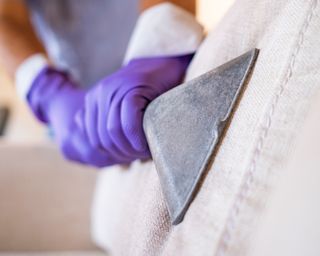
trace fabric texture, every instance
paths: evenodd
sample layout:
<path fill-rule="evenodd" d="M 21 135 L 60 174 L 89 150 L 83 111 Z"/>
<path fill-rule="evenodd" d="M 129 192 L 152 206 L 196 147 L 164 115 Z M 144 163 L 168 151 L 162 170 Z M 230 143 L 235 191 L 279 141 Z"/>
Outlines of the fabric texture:
<path fill-rule="evenodd" d="M 320 255 L 320 246 L 319 242 L 320 232 L 320 205 L 317 203 L 320 196 L 320 185 L 319 187 L 320 175 L 319 169 L 320 163 L 319 151 L 320 135 L 320 116 L 319 112 L 320 106 L 320 94 L 312 100 L 311 108 L 306 115 L 306 119 L 303 123 L 302 128 L 297 135 L 297 143 L 289 157 L 288 162 L 279 172 L 276 187 L 270 194 L 266 205 L 266 209 L 261 215 L 258 228 L 253 231 L 254 242 L 247 255 L 276 255 L 295 256 L 304 255 L 315 256 Z"/>
<path fill-rule="evenodd" d="M 260 48 L 260 53 L 250 81 L 247 86 L 210 168 L 197 195 L 180 225 L 172 227 L 161 191 L 155 168 L 152 162 L 138 162 L 122 170 L 114 168 L 101 173 L 98 180 L 93 211 L 93 235 L 99 245 L 110 250 L 116 255 L 247 255 L 254 244 L 254 234 L 261 224 L 261 217 L 270 194 L 276 185 L 277 175 L 283 171 L 296 144 L 296 140 L 313 97 L 320 90 L 319 79 L 320 54 L 318 30 L 320 26 L 320 5 L 318 0 L 301 1 L 297 0 L 264 0 L 260 1 L 238 0 L 232 7 L 216 29 L 210 33 L 199 49 L 189 68 L 186 80 L 191 79 L 253 48 Z M 117 218 L 109 218 L 110 214 Z"/>

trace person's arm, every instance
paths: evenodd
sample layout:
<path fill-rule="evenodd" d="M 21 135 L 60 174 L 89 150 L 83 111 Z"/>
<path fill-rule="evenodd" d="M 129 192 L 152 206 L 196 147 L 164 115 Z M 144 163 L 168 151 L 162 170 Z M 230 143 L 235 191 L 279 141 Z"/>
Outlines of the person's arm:
<path fill-rule="evenodd" d="M 151 7 L 161 3 L 168 2 L 169 2 L 178 6 L 184 9 L 193 14 L 195 14 L 195 4 L 196 6 L 195 0 L 141 0 L 140 3 L 140 7 L 141 11 L 143 11 Z"/>
<path fill-rule="evenodd" d="M 16 71 L 19 66 L 24 60 L 33 55 L 39 53 L 43 53 L 44 49 L 35 34 L 30 23 L 28 12 L 23 0 L 0 0 L 0 64 L 10 75 L 13 78 Z"/>

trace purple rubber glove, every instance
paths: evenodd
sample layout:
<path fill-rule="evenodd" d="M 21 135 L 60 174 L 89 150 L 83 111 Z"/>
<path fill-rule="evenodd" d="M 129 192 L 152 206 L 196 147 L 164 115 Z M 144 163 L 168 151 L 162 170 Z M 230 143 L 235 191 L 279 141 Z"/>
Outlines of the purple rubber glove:
<path fill-rule="evenodd" d="M 72 120 L 77 110 L 78 110 L 83 106 L 84 100 L 85 92 L 78 89 L 77 88 L 74 82 L 72 82 L 67 73 L 55 69 L 50 67 L 46 67 L 39 73 L 33 82 L 27 96 L 27 100 L 30 107 L 33 112 L 38 119 L 43 122 L 51 125 L 55 132 L 56 137 L 60 142 L 66 135 L 66 131 Z"/>
<path fill-rule="evenodd" d="M 90 145 L 94 149 L 98 149 L 103 152 L 107 152 L 108 157 L 97 164 L 94 159 L 87 158 L 85 153 L 80 153 L 82 161 L 92 165 L 105 166 L 120 164 L 129 163 L 137 159 L 146 159 L 150 157 L 150 154 L 142 125 L 144 112 L 148 104 L 154 99 L 182 82 L 186 69 L 194 54 L 184 55 L 185 56 L 171 57 L 143 58 L 133 60 L 118 71 L 102 80 L 88 92 L 85 98 L 85 105 L 83 109 L 77 113 L 77 121 L 78 129 L 83 131 L 87 137 Z M 83 138 L 73 139 L 74 148 L 79 150 L 79 146 L 84 144 Z"/>
<path fill-rule="evenodd" d="M 84 102 L 85 91 L 78 89 L 73 81 L 69 78 L 67 74 L 49 67 L 46 67 L 41 71 L 33 82 L 30 90 L 27 95 L 27 101 L 33 112 L 39 120 L 51 126 L 53 130 L 55 139 L 63 150 L 67 147 L 66 143 L 70 133 L 75 126 L 74 117 L 76 112 L 83 106 Z M 72 156 L 72 152 L 64 152 L 68 158 L 76 158 L 76 156 Z"/>
<path fill-rule="evenodd" d="M 83 163 L 89 163 L 95 166 L 105 166 L 109 158 L 109 154 L 105 151 L 98 148 L 94 148 L 90 145 L 85 133 L 76 127 L 75 116 L 76 112 L 80 110 L 84 104 L 85 91 L 79 89 L 66 73 L 47 67 L 42 70 L 33 82 L 30 90 L 27 95 L 27 100 L 33 112 L 39 120 L 51 126 L 53 130 L 55 139 L 67 159 Z"/>

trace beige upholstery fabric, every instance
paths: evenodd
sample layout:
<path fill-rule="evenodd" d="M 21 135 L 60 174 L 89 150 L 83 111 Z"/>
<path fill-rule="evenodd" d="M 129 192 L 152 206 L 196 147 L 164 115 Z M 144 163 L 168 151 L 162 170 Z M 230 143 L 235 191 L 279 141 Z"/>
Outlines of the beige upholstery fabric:
<path fill-rule="evenodd" d="M 89 250 L 96 249 L 90 238 L 90 208 L 95 182 L 96 174 L 93 170 L 68 163 L 60 156 L 58 150 L 49 145 L 23 146 L 1 143 L 0 148 L 0 251 L 27 251 L 68 250 Z"/>
<path fill-rule="evenodd" d="M 99 174 L 95 195 L 95 199 L 92 217 L 93 237 L 99 246 L 111 252 L 112 255 L 154 255 L 160 248 L 165 238 L 169 231 L 168 216 L 161 192 L 157 175 L 152 162 L 141 163 L 135 162 L 130 169 L 110 168 Z"/>
<path fill-rule="evenodd" d="M 295 147 L 294 152 L 290 157 L 287 165 L 281 172 L 279 178 L 279 182 L 268 200 L 266 209 L 260 218 L 259 227 L 254 230 L 252 236 L 254 240 L 248 255 L 257 255 L 262 256 L 273 255 L 298 256 L 302 255 L 315 256 L 320 255 L 320 207 L 319 203 L 320 193 L 320 174 L 319 170 L 320 162 L 320 151 L 319 147 L 320 143 L 320 95 L 313 100 L 313 105 L 302 130 L 297 136 L 298 140 L 297 147 Z"/>
<path fill-rule="evenodd" d="M 197 76 L 237 56 L 254 47 L 262 49 L 252 77 L 245 91 L 228 130 L 216 155 L 212 166 L 199 192 L 186 215 L 182 224 L 171 228 L 156 172 L 152 163 L 136 163 L 126 170 L 119 170 L 112 168 L 100 175 L 96 195 L 96 201 L 93 213 L 95 239 L 100 246 L 111 249 L 114 255 L 247 255 L 254 244 L 255 231 L 261 224 L 261 217 L 268 199 L 277 183 L 278 176 L 287 164 L 290 154 L 296 146 L 296 139 L 303 125 L 311 100 L 319 90 L 320 44 L 319 30 L 320 26 L 320 5 L 318 0 L 264 0 L 258 1 L 238 0 L 215 30 L 211 32 L 199 50 L 188 72 L 187 80 Z M 111 187 L 107 194 L 102 194 L 102 187 Z M 115 223 L 113 215 L 119 218 Z"/>

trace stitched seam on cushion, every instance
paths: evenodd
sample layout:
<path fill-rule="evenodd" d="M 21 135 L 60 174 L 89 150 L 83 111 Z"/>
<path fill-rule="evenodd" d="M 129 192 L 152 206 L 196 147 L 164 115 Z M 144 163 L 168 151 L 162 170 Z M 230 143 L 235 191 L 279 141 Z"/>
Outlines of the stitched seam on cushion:
<path fill-rule="evenodd" d="M 291 56 L 289 67 L 286 74 L 285 79 L 281 86 L 279 88 L 274 98 L 269 111 L 265 117 L 262 127 L 262 130 L 257 142 L 249 167 L 248 171 L 240 188 L 240 190 L 231 209 L 230 208 L 230 213 L 227 219 L 226 224 L 216 251 L 216 255 L 221 256 L 225 254 L 230 245 L 232 231 L 235 229 L 236 224 L 236 220 L 240 212 L 241 205 L 242 205 L 248 196 L 251 188 L 254 181 L 254 176 L 256 169 L 258 159 L 261 155 L 265 140 L 269 132 L 272 123 L 272 119 L 274 114 L 280 98 L 285 90 L 289 81 L 292 76 L 294 65 L 295 67 L 296 58 L 299 53 L 304 41 L 304 36 L 315 13 L 316 8 L 319 0 L 314 0 L 311 5 L 306 19 L 299 33 L 297 45 Z"/>

